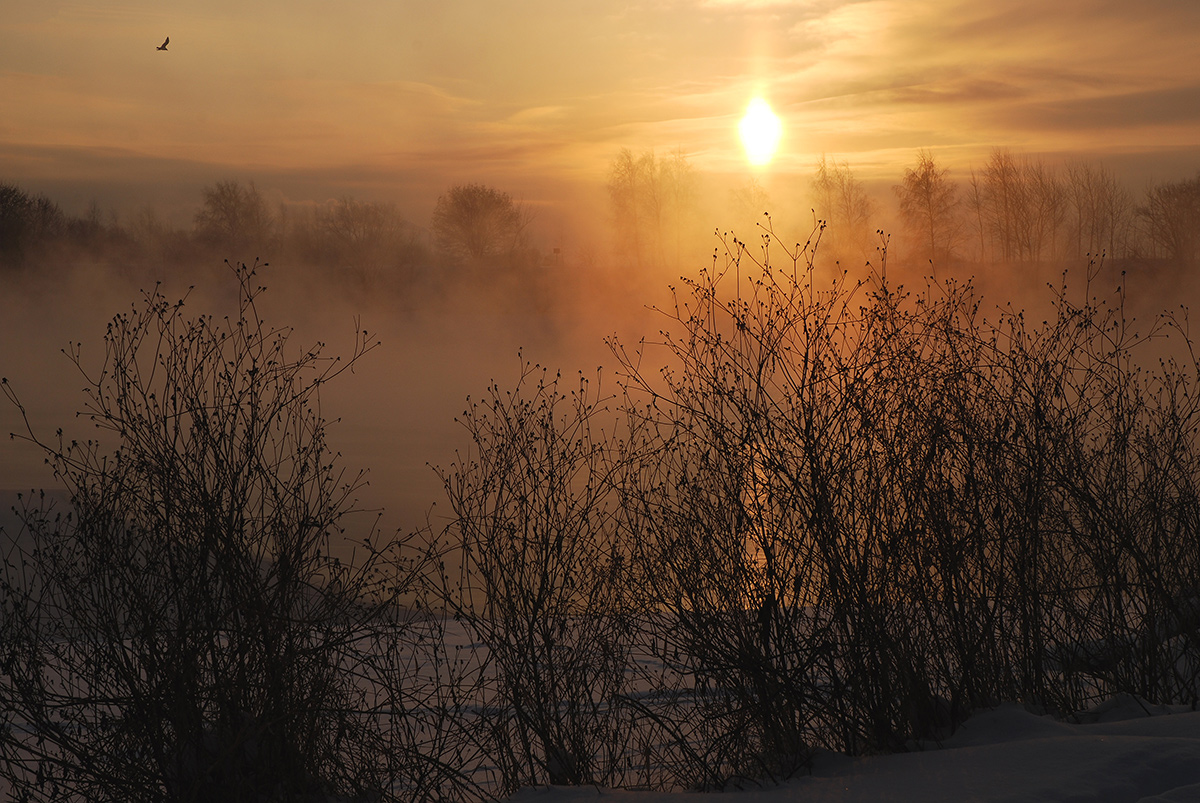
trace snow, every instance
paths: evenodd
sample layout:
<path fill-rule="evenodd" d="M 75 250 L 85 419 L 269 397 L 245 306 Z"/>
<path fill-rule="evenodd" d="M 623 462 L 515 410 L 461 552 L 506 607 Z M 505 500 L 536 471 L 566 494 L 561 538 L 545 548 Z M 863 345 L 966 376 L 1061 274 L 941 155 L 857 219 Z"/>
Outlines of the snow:
<path fill-rule="evenodd" d="M 512 803 L 582 803 L 603 798 L 610 803 L 859 803 L 882 801 L 892 803 L 1077 801 L 1112 803 L 1200 801 L 1200 713 L 1177 707 L 1153 706 L 1124 694 L 1080 715 L 1074 724 L 1035 714 L 1016 703 L 977 713 L 940 745 L 909 753 L 853 758 L 830 754 L 818 755 L 811 774 L 777 787 L 716 794 L 615 791 L 592 787 L 525 789 L 513 796 Z"/>

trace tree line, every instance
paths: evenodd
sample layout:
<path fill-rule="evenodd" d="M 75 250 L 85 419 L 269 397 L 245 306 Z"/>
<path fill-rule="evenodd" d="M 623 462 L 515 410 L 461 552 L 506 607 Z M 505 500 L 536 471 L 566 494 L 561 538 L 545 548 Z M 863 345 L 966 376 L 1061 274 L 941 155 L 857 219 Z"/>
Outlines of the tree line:
<path fill-rule="evenodd" d="M 436 199 L 428 229 L 404 219 L 392 204 L 359 200 L 348 196 L 314 206 L 287 205 L 273 210 L 254 183 L 226 180 L 204 187 L 190 230 L 170 227 L 148 206 L 120 221 L 93 205 L 83 217 L 68 216 L 50 198 L 0 183 L 0 268 L 82 257 L 132 266 L 195 265 L 217 258 L 249 259 L 264 256 L 312 265 L 362 281 L 385 277 L 399 287 L 473 266 L 512 271 L 528 270 L 546 261 L 531 233 L 532 209 L 500 189 L 476 183 L 454 185 Z M 1047 263 L 1103 255 L 1108 259 L 1170 263 L 1186 270 L 1200 259 L 1200 176 L 1151 184 L 1139 196 L 1102 163 L 1074 160 L 1056 166 L 997 147 L 983 163 L 958 180 L 929 151 L 920 151 L 893 189 L 898 227 L 892 262 L 933 265 Z M 606 183 L 613 257 L 630 268 L 683 267 L 690 255 L 701 188 L 700 177 L 683 151 L 660 154 L 623 149 L 609 165 Z M 807 195 L 815 217 L 826 224 L 823 253 L 828 257 L 858 264 L 875 253 L 883 200 L 872 197 L 846 161 L 821 156 L 807 180 Z M 769 212 L 770 198 L 755 184 L 747 197 L 734 203 Z"/>
<path fill-rule="evenodd" d="M 507 193 L 478 183 L 452 186 L 437 199 L 428 229 L 410 222 L 391 204 L 344 196 L 320 205 L 282 205 L 273 210 L 255 183 L 228 179 L 203 188 L 190 230 L 167 225 L 150 206 L 142 208 L 123 222 L 111 214 L 108 219 L 94 203 L 84 218 L 71 217 L 45 195 L 33 195 L 12 184 L 0 184 L 0 269 L 44 269 L 47 265 L 83 259 L 107 262 L 126 270 L 194 267 L 227 258 L 252 261 L 268 254 L 276 261 L 316 266 L 334 275 L 363 283 L 387 283 L 402 288 L 446 274 L 483 268 L 512 271 L 530 270 L 542 260 L 529 238 L 530 210 Z"/>
<path fill-rule="evenodd" d="M 1103 163 L 1073 160 L 1057 167 L 998 147 L 981 168 L 972 168 L 961 183 L 927 151 L 919 152 L 915 163 L 906 169 L 901 183 L 894 187 L 910 259 L 944 265 L 955 261 L 1001 263 L 1039 263 L 1104 257 L 1113 260 L 1137 259 L 1170 263 L 1181 269 L 1193 268 L 1199 255 L 1196 232 L 1200 230 L 1200 177 L 1161 182 L 1149 186 L 1139 198 Z"/>
<path fill-rule="evenodd" d="M 1037 264 L 1100 258 L 1168 263 L 1187 270 L 1200 256 L 1200 177 L 1153 183 L 1139 196 L 1102 163 L 1074 159 L 1058 166 L 997 147 L 981 167 L 972 167 L 960 182 L 928 151 L 920 151 L 893 189 L 897 228 L 891 260 L 905 264 Z M 637 154 L 625 149 L 610 165 L 608 183 L 616 255 L 637 266 L 677 264 L 684 221 L 696 211 L 699 179 L 683 154 L 677 151 L 664 157 L 648 151 Z M 823 222 L 823 255 L 849 265 L 875 256 L 885 201 L 872 195 L 847 162 L 822 155 L 807 178 L 807 198 L 817 222 Z M 770 209 L 771 199 L 756 182 L 734 193 L 733 204 L 760 215 Z"/>

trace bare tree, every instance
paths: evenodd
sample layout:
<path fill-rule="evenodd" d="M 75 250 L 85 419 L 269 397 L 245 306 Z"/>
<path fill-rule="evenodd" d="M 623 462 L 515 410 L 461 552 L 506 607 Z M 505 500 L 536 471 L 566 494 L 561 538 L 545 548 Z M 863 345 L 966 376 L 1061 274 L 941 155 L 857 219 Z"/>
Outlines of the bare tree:
<path fill-rule="evenodd" d="M 1131 197 L 1127 189 L 1120 184 L 1115 175 L 1102 164 L 1073 160 L 1066 165 L 1065 191 L 1068 208 L 1068 222 L 1071 240 L 1069 250 L 1071 256 L 1079 258 L 1102 253 L 1117 258 L 1127 256 L 1130 249 L 1131 225 L 1134 211 Z"/>
<path fill-rule="evenodd" d="M 1096 207 L 1101 225 L 1096 228 L 1099 241 L 1105 245 L 1108 254 L 1114 257 L 1127 257 L 1132 253 L 1134 246 L 1134 219 L 1135 209 L 1132 196 L 1128 189 L 1117 181 L 1116 177 L 1109 171 L 1103 171 L 1100 182 L 1100 200 Z"/>
<path fill-rule="evenodd" d="M 983 171 L 983 210 L 999 261 L 1010 262 L 1018 258 L 1020 238 L 1020 221 L 1023 210 L 1025 189 L 1020 168 L 1015 158 L 1009 150 L 997 148 L 992 153 Z"/>
<path fill-rule="evenodd" d="M 607 186 L 617 240 L 616 249 L 619 254 L 632 257 L 636 266 L 641 267 L 643 262 L 644 217 L 653 216 L 654 209 L 646 209 L 654 194 L 643 189 L 647 179 L 641 161 L 627 148 L 623 148 L 610 167 Z"/>
<path fill-rule="evenodd" d="M 920 244 L 917 252 L 921 258 L 936 262 L 950 260 L 962 229 L 958 215 L 959 203 L 956 184 L 948 178 L 949 170 L 938 166 L 931 153 L 923 150 L 918 153 L 916 166 L 906 169 L 903 183 L 894 187 L 900 203 L 900 211 L 913 240 Z"/>
<path fill-rule="evenodd" d="M 511 261 L 526 244 L 527 227 L 531 220 L 531 214 L 507 193 L 485 185 L 472 183 L 454 186 L 438 198 L 432 216 L 432 231 L 436 245 L 451 258 L 464 262 L 478 264 Z"/>
<path fill-rule="evenodd" d="M 342 277 L 363 285 L 370 285 L 378 278 L 411 280 L 423 251 L 415 231 L 403 218 L 393 204 L 366 202 L 346 196 L 315 211 L 308 239 L 309 256 L 326 264 L 340 273 Z"/>
<path fill-rule="evenodd" d="M 1145 202 L 1136 209 L 1152 251 L 1152 255 L 1166 258 L 1180 267 L 1190 267 L 1200 262 L 1200 174 L 1194 179 L 1163 183 L 1152 187 L 1147 191 Z"/>
<path fill-rule="evenodd" d="M 203 240 L 215 247 L 232 249 L 236 252 L 243 252 L 248 249 L 254 251 L 253 257 L 267 244 L 273 232 L 274 223 L 264 199 L 252 181 L 245 185 L 236 180 L 226 180 L 204 188 L 202 206 L 195 216 L 196 233 Z"/>
<path fill-rule="evenodd" d="M 342 196 L 320 215 L 320 225 L 330 238 L 348 250 L 355 251 L 371 247 L 389 238 L 402 228 L 403 221 L 392 204 L 373 203 L 360 201 L 348 196 Z"/>
<path fill-rule="evenodd" d="M 631 258 L 639 268 L 647 265 L 662 266 L 667 264 L 667 244 L 671 241 L 674 264 L 678 265 L 682 257 L 682 247 L 688 216 L 695 203 L 697 179 L 694 170 L 681 150 L 676 150 L 663 159 L 650 150 L 637 155 L 628 149 L 623 149 L 609 168 L 608 190 L 619 254 Z"/>
<path fill-rule="evenodd" d="M 815 215 L 828 224 L 822 243 L 839 259 L 866 257 L 871 247 L 872 235 L 871 219 L 874 213 L 874 204 L 861 183 L 855 176 L 847 163 L 828 160 L 824 155 L 818 160 L 810 186 Z"/>
<path fill-rule="evenodd" d="M 972 216 L 974 233 L 978 235 L 978 251 L 977 258 L 982 261 L 987 257 L 987 210 L 983 177 L 972 168 L 967 187 L 966 202 Z"/>
<path fill-rule="evenodd" d="M 0 183 L 0 264 L 8 263 L 14 265 L 22 264 L 29 249 L 45 244 L 64 231 L 66 219 L 59 206 L 44 195 L 32 195 L 13 185 Z"/>
<path fill-rule="evenodd" d="M 1009 263 L 1034 263 L 1059 256 L 1061 231 L 1068 215 L 1068 193 L 1056 170 L 1041 161 L 1018 157 L 1005 148 L 996 148 L 992 152 L 987 163 L 978 174 L 973 171 L 967 195 L 967 203 L 974 217 L 979 239 L 981 257 Z"/>
<path fill-rule="evenodd" d="M 660 161 L 660 171 L 664 179 L 668 219 L 667 223 L 674 236 L 674 265 L 681 265 L 683 258 L 683 243 L 687 216 L 694 206 L 696 201 L 698 179 L 694 169 L 681 149 L 677 148 Z"/>
<path fill-rule="evenodd" d="M 1034 160 L 1023 163 L 1024 180 L 1027 186 L 1027 202 L 1023 211 L 1024 227 L 1023 254 L 1026 259 L 1034 262 L 1057 256 L 1058 234 L 1066 218 L 1067 210 L 1065 189 L 1056 171 L 1040 160 Z"/>
<path fill-rule="evenodd" d="M 502 793 L 511 793 L 524 784 L 617 784 L 624 768 L 627 727 L 617 703 L 626 688 L 631 629 L 625 601 L 629 587 L 615 522 L 618 496 L 611 481 L 615 447 L 604 427 L 613 423 L 604 398 L 581 376 L 577 388 L 565 390 L 544 370 L 525 363 L 517 388 L 503 392 L 495 385 L 483 400 L 471 402 L 461 420 L 472 438 L 472 453 L 441 473 L 454 517 L 443 536 L 461 573 L 457 580 L 445 572 L 437 580 L 435 598 L 466 630 L 472 642 L 483 646 L 477 699 L 470 703 L 481 711 L 473 729 L 492 766 L 499 768 Z"/>

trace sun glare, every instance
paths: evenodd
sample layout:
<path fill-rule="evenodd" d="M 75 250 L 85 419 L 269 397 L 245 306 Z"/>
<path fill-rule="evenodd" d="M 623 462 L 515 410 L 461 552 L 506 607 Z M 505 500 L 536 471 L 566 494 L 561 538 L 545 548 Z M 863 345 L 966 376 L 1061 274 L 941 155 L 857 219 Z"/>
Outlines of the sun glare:
<path fill-rule="evenodd" d="M 739 131 L 748 159 L 752 165 L 759 166 L 767 164 L 775 153 L 782 131 L 781 122 L 764 99 L 756 98 L 750 102 L 745 115 L 740 122 Z"/>

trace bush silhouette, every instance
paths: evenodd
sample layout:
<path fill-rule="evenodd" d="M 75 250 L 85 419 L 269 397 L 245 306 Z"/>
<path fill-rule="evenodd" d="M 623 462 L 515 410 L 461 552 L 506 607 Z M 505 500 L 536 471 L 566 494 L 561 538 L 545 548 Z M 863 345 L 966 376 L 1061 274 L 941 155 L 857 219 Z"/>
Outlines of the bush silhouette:
<path fill-rule="evenodd" d="M 239 310 L 231 319 L 189 318 L 157 291 L 110 325 L 99 372 L 86 372 L 78 347 L 69 353 L 87 380 L 86 414 L 100 429 L 96 442 L 46 441 L 29 432 L 71 494 L 69 511 L 27 501 L 18 548 L 5 557 L 0 603 L 0 775 L 32 799 L 481 799 L 544 783 L 653 788 L 723 788 L 780 779 L 804 770 L 818 749 L 856 755 L 913 749 L 942 738 L 973 710 L 1013 700 L 1065 717 L 1121 692 L 1159 703 L 1200 704 L 1200 371 L 1183 317 L 1161 316 L 1144 332 L 1091 295 L 1092 266 L 1081 288 L 1053 287 L 1051 315 L 1036 325 L 1009 307 L 984 316 L 973 286 L 949 281 L 906 290 L 888 277 L 886 237 L 864 278 L 826 276 L 813 264 L 823 230 L 795 249 L 780 249 L 767 220 L 760 251 L 729 238 L 710 266 L 676 290 L 657 343 L 611 344 L 620 369 L 615 399 L 582 380 L 577 387 L 526 362 L 512 391 L 493 385 L 461 415 L 472 449 L 440 473 L 452 514 L 443 529 L 426 528 L 420 554 L 385 553 L 369 542 L 354 566 L 333 559 L 327 542 L 350 512 L 359 477 L 344 477 L 327 449 L 318 389 L 371 349 L 364 332 L 346 363 L 298 350 L 257 317 L 253 269 L 238 268 Z"/>
<path fill-rule="evenodd" d="M 377 554 L 352 567 L 331 556 L 328 543 L 352 511 L 361 475 L 344 475 L 327 448 L 318 390 L 373 348 L 362 331 L 347 361 L 292 347 L 288 330 L 270 328 L 258 317 L 254 269 L 237 267 L 238 314 L 224 319 L 185 316 L 185 301 L 169 302 L 157 289 L 108 326 L 102 365 L 87 371 L 78 346 L 68 354 L 87 382 L 84 414 L 99 430 L 96 440 L 82 442 L 24 436 L 39 446 L 71 495 L 68 512 L 27 500 L 22 516 L 28 550 L 6 556 L 0 601 L 4 624 L 0 704 L 13 724 L 3 737 L 0 774 L 30 800 L 297 800 L 362 795 L 385 787 L 365 746 L 379 740 L 379 726 L 366 712 L 366 691 L 351 671 L 359 641 L 370 635 L 390 592 L 372 570 Z M 5 383 L 5 395 L 20 406 L 14 390 Z"/>

